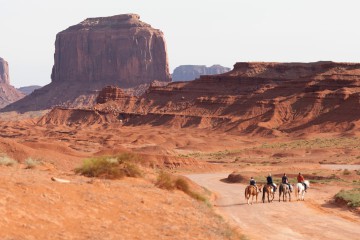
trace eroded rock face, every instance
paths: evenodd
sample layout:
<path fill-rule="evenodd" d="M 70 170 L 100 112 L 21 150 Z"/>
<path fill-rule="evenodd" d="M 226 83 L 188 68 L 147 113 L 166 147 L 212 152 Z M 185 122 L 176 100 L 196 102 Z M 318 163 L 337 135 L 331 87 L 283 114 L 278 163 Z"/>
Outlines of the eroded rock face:
<path fill-rule="evenodd" d="M 57 34 L 55 45 L 56 49 L 54 58 L 55 62 L 52 74 L 52 82 L 84 82 L 88 84 L 92 82 L 103 82 L 123 87 L 135 86 L 140 84 L 153 82 L 153 80 L 170 81 L 166 51 L 165 40 L 162 32 L 141 21 L 139 15 L 133 14 L 126 14 L 111 17 L 95 18 L 90 18 Z"/>
<path fill-rule="evenodd" d="M 9 75 L 9 71 L 8 64 L 4 59 L 0 57 L 0 83 L 10 84 Z"/>
<path fill-rule="evenodd" d="M 0 58 L 0 108 L 2 108 L 8 105 L 9 104 L 14 102 L 24 97 L 24 94 L 20 92 L 12 86 L 10 84 L 9 69 L 8 64 L 4 59 Z"/>
<path fill-rule="evenodd" d="M 109 85 L 125 88 L 128 93 L 141 94 L 155 79 L 166 83 L 171 80 L 169 73 L 165 40 L 162 32 L 139 20 L 139 15 L 133 14 L 126 14 L 109 17 L 90 18 L 57 34 L 55 45 L 54 64 L 51 77 L 51 83 L 35 91 L 20 101 L 7 107 L 1 111 L 11 111 L 15 110 L 21 112 L 48 109 L 54 106 L 71 107 L 89 107 L 96 103 L 96 98 L 100 90 Z"/>
<path fill-rule="evenodd" d="M 214 65 L 210 67 L 206 67 L 205 65 L 182 65 L 174 69 L 174 71 L 172 75 L 172 80 L 175 81 L 190 81 L 200 77 L 202 75 L 213 75 L 225 73 L 230 71 L 232 69 L 218 65 Z"/>
<path fill-rule="evenodd" d="M 123 116 L 127 113 L 125 123 L 129 125 L 139 125 L 143 124 L 162 125 L 178 127 L 192 127 L 214 129 L 221 131 L 244 134 L 286 136 L 291 134 L 296 136 L 309 133 L 330 132 L 348 133 L 360 131 L 360 63 L 344 63 L 326 62 L 304 63 L 259 63 L 237 63 L 232 71 L 220 75 L 202 76 L 197 80 L 186 82 L 172 82 L 165 86 L 151 86 L 147 93 L 138 98 L 131 108 L 125 109 L 124 101 L 118 103 L 117 107 Z"/>

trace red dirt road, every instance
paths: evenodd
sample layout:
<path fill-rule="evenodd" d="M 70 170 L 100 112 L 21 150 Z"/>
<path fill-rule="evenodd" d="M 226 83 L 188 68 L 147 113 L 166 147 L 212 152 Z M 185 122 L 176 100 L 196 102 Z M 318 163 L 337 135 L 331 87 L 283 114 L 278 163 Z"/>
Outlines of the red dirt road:
<path fill-rule="evenodd" d="M 311 200 L 321 196 L 322 199 L 329 192 L 320 192 L 320 188 L 313 188 L 308 191 L 304 202 L 297 202 L 293 193 L 292 197 L 293 202 L 278 202 L 278 191 L 272 203 L 255 203 L 252 205 L 247 205 L 244 196 L 245 185 L 241 184 L 231 184 L 225 183 L 219 180 L 226 178 L 227 174 L 222 173 L 220 174 L 195 174 L 186 176 L 196 183 L 218 194 L 218 199 L 215 208 L 226 217 L 232 219 L 240 228 L 243 233 L 251 239 L 358 239 L 360 235 L 360 218 L 353 215 L 345 213 L 343 214 L 328 210 L 320 204 L 316 204 Z M 261 202 L 260 194 L 257 202 Z"/>

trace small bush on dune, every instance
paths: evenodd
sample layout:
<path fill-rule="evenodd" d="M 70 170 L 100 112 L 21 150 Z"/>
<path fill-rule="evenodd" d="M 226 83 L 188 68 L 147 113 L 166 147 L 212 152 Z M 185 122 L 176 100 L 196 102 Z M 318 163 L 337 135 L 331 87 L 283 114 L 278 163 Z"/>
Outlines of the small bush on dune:
<path fill-rule="evenodd" d="M 75 173 L 90 177 L 98 177 L 110 179 L 116 179 L 121 178 L 126 176 L 129 177 L 141 177 L 142 173 L 140 169 L 134 162 L 138 161 L 137 155 L 125 153 L 127 154 L 122 154 L 117 156 L 111 157 L 100 157 L 85 159 L 82 166 L 75 169 Z"/>
<path fill-rule="evenodd" d="M 199 201 L 206 202 L 207 202 L 207 198 L 198 193 L 194 192 L 190 189 L 189 183 L 183 178 L 179 177 L 176 177 L 168 173 L 162 171 L 158 176 L 157 180 L 155 184 L 158 187 L 162 189 L 170 190 L 174 190 L 176 189 L 182 191 L 191 197 Z"/>
<path fill-rule="evenodd" d="M 16 164 L 17 162 L 13 159 L 7 156 L 0 156 L 0 165 L 7 166 L 12 166 Z"/>
<path fill-rule="evenodd" d="M 348 169 L 344 169 L 343 171 L 343 175 L 350 175 L 351 173 Z"/>
<path fill-rule="evenodd" d="M 24 163 L 25 163 L 27 169 L 32 169 L 39 165 L 40 163 L 39 161 L 31 158 L 27 158 Z"/>

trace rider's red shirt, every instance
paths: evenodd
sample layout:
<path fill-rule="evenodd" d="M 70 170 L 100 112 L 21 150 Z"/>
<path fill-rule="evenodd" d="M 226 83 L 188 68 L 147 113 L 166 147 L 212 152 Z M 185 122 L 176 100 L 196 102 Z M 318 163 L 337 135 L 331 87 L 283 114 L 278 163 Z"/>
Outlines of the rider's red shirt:
<path fill-rule="evenodd" d="M 298 175 L 297 179 L 299 183 L 304 182 L 304 177 L 302 175 Z"/>

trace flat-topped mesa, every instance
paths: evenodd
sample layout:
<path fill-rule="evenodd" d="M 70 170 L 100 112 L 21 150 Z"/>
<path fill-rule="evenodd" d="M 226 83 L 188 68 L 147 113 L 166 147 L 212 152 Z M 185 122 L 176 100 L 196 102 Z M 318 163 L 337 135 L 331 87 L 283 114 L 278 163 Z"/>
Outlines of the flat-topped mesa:
<path fill-rule="evenodd" d="M 131 87 L 146 83 L 150 83 L 154 80 L 169 82 L 171 78 L 169 72 L 165 40 L 162 32 L 139 20 L 139 15 L 133 14 L 126 14 L 109 17 L 89 18 L 80 23 L 69 28 L 57 34 L 55 45 L 54 65 L 52 73 L 52 82 L 70 82 L 105 83 L 105 86 L 109 84 L 124 87 Z"/>
<path fill-rule="evenodd" d="M 9 75 L 9 71 L 8 64 L 4 59 L 0 57 L 0 83 L 10 84 Z"/>
<path fill-rule="evenodd" d="M 266 62 L 239 62 L 234 65 L 234 69 L 226 75 L 233 77 L 253 77 L 264 78 L 287 79 L 298 79 L 318 77 L 326 77 L 339 75 L 343 78 L 351 77 L 352 78 L 356 77 L 360 77 L 360 63 L 340 63 L 328 61 L 318 61 L 320 62 L 304 63 L 288 63 Z"/>
<path fill-rule="evenodd" d="M 140 21 L 140 16 L 136 14 L 124 14 L 120 15 L 117 15 L 109 17 L 88 18 L 80 23 L 76 25 L 70 27 L 65 31 L 74 30 L 76 31 L 81 30 L 87 30 L 94 29 L 119 28 L 140 27 L 151 28 L 151 25 Z"/>

